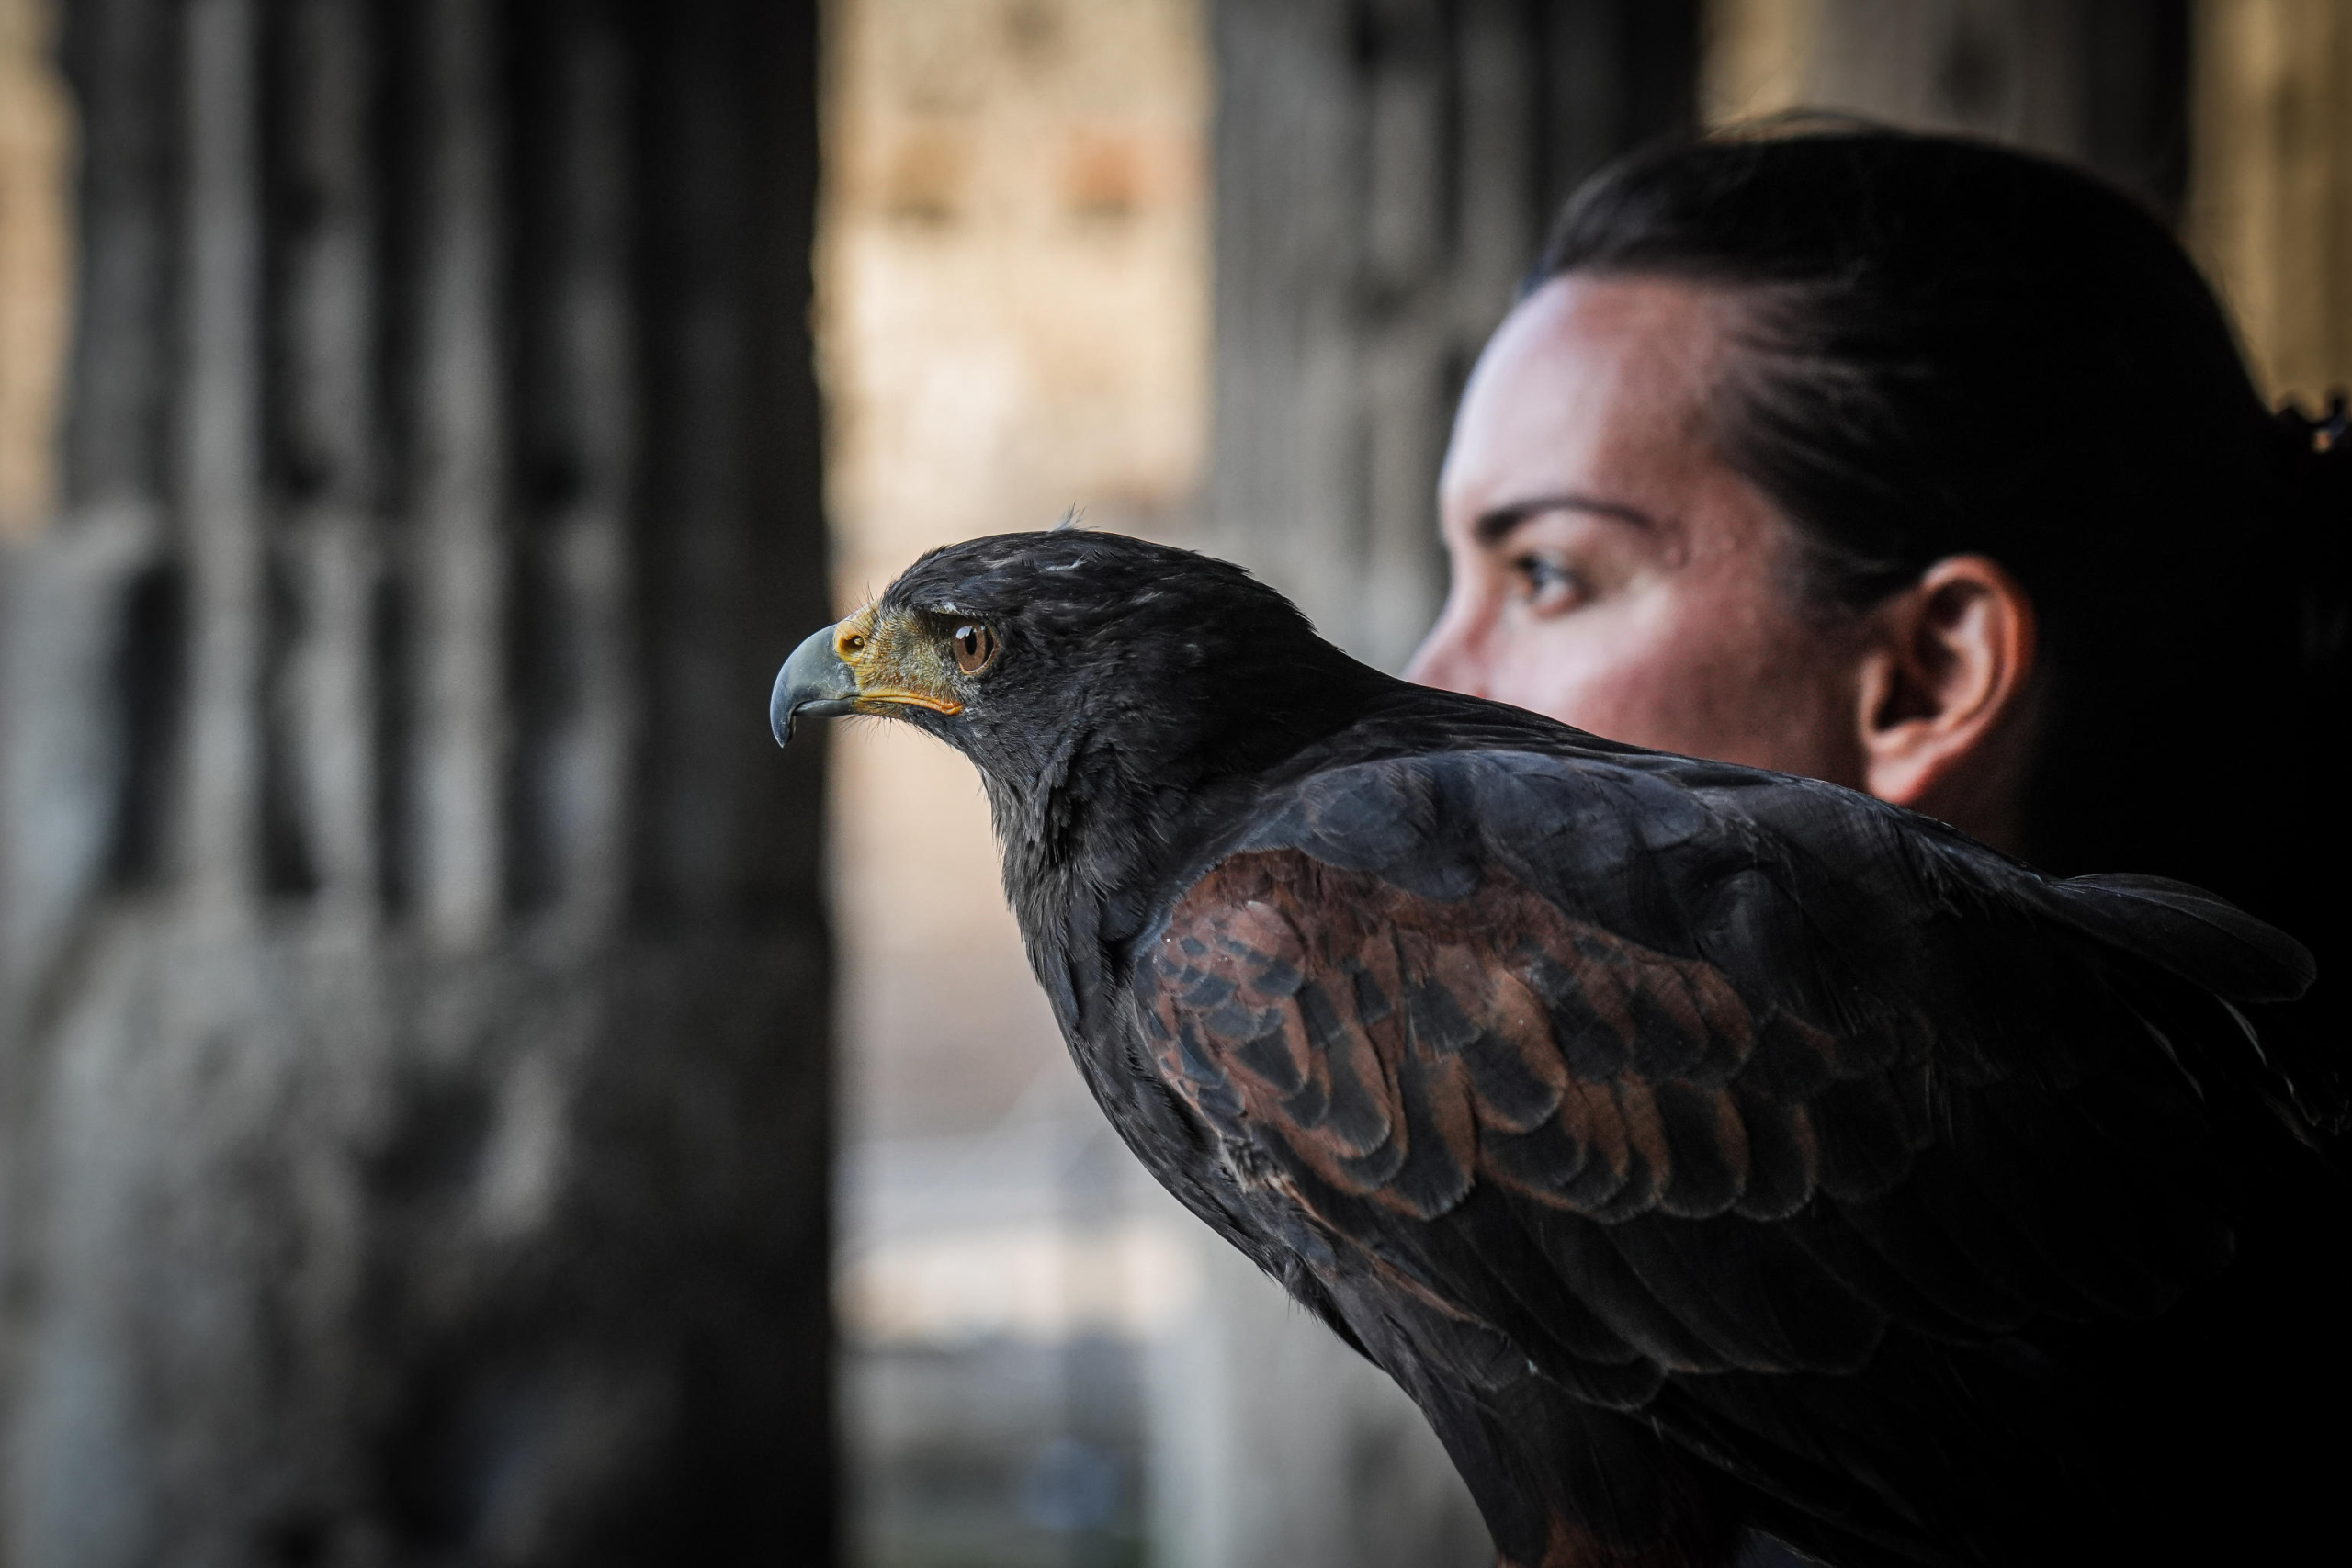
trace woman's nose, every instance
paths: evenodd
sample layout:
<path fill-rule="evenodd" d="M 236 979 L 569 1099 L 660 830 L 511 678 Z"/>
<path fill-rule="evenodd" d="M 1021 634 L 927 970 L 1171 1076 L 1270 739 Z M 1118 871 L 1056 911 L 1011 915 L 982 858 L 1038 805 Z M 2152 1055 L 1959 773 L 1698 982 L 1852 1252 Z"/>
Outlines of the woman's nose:
<path fill-rule="evenodd" d="M 1443 615 L 1427 636 L 1403 671 L 1405 680 L 1417 683 L 1477 695 L 1471 680 L 1473 673 L 1458 615 Z"/>

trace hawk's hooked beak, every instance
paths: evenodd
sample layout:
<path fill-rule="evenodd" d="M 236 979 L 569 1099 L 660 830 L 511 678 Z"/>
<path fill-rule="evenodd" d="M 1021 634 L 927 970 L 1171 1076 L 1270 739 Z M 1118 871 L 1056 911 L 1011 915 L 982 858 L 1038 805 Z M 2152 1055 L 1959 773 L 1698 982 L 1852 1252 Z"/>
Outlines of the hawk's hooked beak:
<path fill-rule="evenodd" d="M 898 613 L 885 618 L 871 604 L 837 624 L 812 634 L 786 660 L 771 691 L 771 729 L 780 745 L 788 743 L 799 716 L 833 716 L 855 713 L 886 714 L 896 708 L 917 707 L 953 716 L 964 706 L 950 682 L 948 656 L 919 617 Z"/>
<path fill-rule="evenodd" d="M 836 649 L 837 626 L 829 626 L 808 636 L 786 660 L 773 686 L 770 705 L 771 729 L 779 746 L 789 744 L 798 716 L 831 716 L 853 713 L 859 692 L 856 675 Z"/>

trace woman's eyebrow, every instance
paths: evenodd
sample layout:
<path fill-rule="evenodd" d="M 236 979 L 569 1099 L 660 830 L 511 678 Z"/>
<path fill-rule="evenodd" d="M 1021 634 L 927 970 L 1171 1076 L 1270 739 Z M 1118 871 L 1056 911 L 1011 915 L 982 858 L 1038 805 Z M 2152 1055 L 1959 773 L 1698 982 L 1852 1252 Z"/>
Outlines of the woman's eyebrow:
<path fill-rule="evenodd" d="M 1655 532 L 1658 527 L 1657 519 L 1636 508 L 1573 492 L 1534 497 L 1496 507 L 1480 514 L 1472 525 L 1473 538 L 1483 547 L 1492 547 L 1524 523 L 1536 516 L 1555 511 L 1577 511 L 1615 520 Z"/>

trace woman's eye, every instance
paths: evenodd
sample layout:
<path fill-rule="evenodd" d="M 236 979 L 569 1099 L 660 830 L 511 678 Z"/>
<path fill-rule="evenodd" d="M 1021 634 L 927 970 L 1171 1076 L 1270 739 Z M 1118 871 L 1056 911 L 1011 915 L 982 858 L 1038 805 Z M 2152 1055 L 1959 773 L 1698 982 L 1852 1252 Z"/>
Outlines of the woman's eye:
<path fill-rule="evenodd" d="M 1511 568 L 1521 600 L 1532 609 L 1539 613 L 1551 613 L 1571 608 L 1587 597 L 1587 585 L 1579 573 L 1562 560 L 1544 555 L 1526 555 L 1512 560 Z"/>
<path fill-rule="evenodd" d="M 958 668 L 967 674 L 977 673 L 988 666 L 994 657 L 998 646 L 996 637 L 988 627 L 975 624 L 967 624 L 957 627 L 952 637 Z"/>

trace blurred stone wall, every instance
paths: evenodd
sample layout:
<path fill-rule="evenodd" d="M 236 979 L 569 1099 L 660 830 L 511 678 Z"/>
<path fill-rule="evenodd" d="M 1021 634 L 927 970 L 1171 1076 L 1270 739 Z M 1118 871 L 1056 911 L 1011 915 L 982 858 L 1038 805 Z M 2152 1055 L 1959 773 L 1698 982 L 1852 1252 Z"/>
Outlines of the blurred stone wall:
<path fill-rule="evenodd" d="M 2076 162 L 2136 193 L 2167 219 L 2178 218 L 2189 169 L 2190 143 L 2187 109 L 2191 28 L 2189 0 L 1708 0 L 1699 105 L 1706 121 L 1723 123 L 1797 108 L 1854 114 L 1909 127 L 1990 137 Z"/>
<path fill-rule="evenodd" d="M 827 941 L 819 898 L 820 748 L 776 753 L 763 725 L 767 681 L 827 600 L 808 312 L 816 131 L 813 8 L 756 0 L 74 0 L 58 44 L 81 124 L 77 297 L 54 519 L 6 558 L 0 688 L 0 1562 L 9 1566 L 827 1562 L 832 1554 Z"/>

